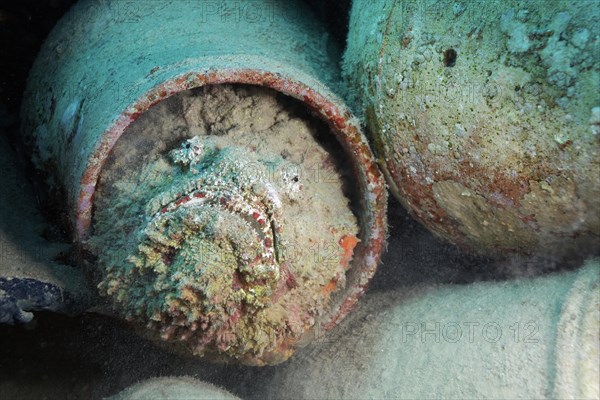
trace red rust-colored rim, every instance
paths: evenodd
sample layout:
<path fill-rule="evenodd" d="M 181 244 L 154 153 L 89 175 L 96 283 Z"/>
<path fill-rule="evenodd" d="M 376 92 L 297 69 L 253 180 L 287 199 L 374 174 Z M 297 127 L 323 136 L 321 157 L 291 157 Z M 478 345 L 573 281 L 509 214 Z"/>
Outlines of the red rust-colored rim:
<path fill-rule="evenodd" d="M 176 93 L 206 85 L 225 84 L 245 84 L 262 86 L 270 88 L 301 101 L 311 109 L 319 113 L 332 130 L 344 150 L 350 157 L 354 174 L 358 181 L 360 192 L 361 211 L 369 213 L 361 218 L 362 241 L 355 251 L 353 265 L 360 263 L 360 275 L 356 280 L 356 284 L 346 289 L 343 301 L 337 306 L 323 326 L 325 331 L 336 325 L 355 305 L 364 292 L 378 264 L 384 247 L 387 228 L 386 223 L 387 195 L 385 183 L 369 147 L 358 126 L 352 122 L 353 115 L 344 107 L 336 104 L 317 90 L 280 74 L 255 69 L 216 70 L 199 73 L 193 72 L 187 73 L 167 81 L 153 88 L 125 110 L 103 135 L 88 161 L 80 183 L 80 190 L 77 196 L 75 229 L 78 240 L 83 241 L 89 237 L 92 220 L 94 193 L 103 167 L 113 147 L 129 125 L 154 105 Z"/>

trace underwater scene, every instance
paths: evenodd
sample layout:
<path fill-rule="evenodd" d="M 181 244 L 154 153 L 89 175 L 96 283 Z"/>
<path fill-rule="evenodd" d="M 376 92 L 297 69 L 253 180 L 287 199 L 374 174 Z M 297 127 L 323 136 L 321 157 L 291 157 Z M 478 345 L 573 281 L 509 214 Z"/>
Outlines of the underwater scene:
<path fill-rule="evenodd" d="M 575 0 L 26 0 L 0 2 L 0 341 L 0 399 L 600 399 L 600 0 Z"/>

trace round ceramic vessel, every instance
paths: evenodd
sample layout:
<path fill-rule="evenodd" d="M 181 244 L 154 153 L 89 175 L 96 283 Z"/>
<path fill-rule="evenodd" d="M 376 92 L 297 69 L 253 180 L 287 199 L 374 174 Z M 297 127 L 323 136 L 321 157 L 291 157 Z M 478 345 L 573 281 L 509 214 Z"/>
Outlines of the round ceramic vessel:
<path fill-rule="evenodd" d="M 357 109 L 364 114 L 371 142 L 392 192 L 412 214 L 435 233 L 464 248 L 490 255 L 541 253 L 558 257 L 578 257 L 599 251 L 600 221 L 598 210 L 600 206 L 600 116 L 598 34 L 599 9 L 588 2 L 548 1 L 381 1 L 354 1 L 344 67 L 346 80 L 354 92 Z"/>
<path fill-rule="evenodd" d="M 66 195 L 75 239 L 84 247 L 94 238 L 95 195 L 108 158 L 125 131 L 152 107 L 178 93 L 210 85 L 235 84 L 261 86 L 300 101 L 316 118 L 324 121 L 347 162 L 356 197 L 354 208 L 358 229 L 355 236 L 336 242 L 343 254 L 340 261 L 343 273 L 315 293 L 298 293 L 305 300 L 279 309 L 277 323 L 267 332 L 252 323 L 254 311 L 276 306 L 282 292 L 293 289 L 293 273 L 278 253 L 269 249 L 278 243 L 278 199 L 267 183 L 236 178 L 235 149 L 224 149 L 220 155 L 201 160 L 188 152 L 190 144 L 170 159 L 198 182 L 212 185 L 210 189 L 186 186 L 191 192 L 162 203 L 159 198 L 147 207 L 153 225 L 144 231 L 137 250 L 147 261 L 109 262 L 120 257 L 122 248 L 101 248 L 97 268 L 102 276 L 101 291 L 111 300 L 116 313 L 147 332 L 149 336 L 195 354 L 256 365 L 271 364 L 285 360 L 300 346 L 331 328 L 353 308 L 375 270 L 385 243 L 386 192 L 384 183 L 358 122 L 336 94 L 338 77 L 336 53 L 321 26 L 307 9 L 298 4 L 291 6 L 276 2 L 203 2 L 178 0 L 137 3 L 81 1 L 59 22 L 42 47 L 30 74 L 22 110 L 23 136 L 32 147 L 35 164 L 47 174 L 49 185 Z M 232 300 L 237 306 L 220 300 L 228 318 L 207 317 L 216 292 L 204 293 L 202 288 L 177 287 L 180 277 L 169 277 L 169 259 L 194 235 L 193 230 L 209 226 L 210 214 L 215 207 L 238 218 L 225 229 L 229 254 L 240 259 L 239 272 L 251 277 L 241 285 L 224 283 L 223 290 L 245 290 Z M 243 240 L 232 233 L 237 222 L 246 235 L 254 229 L 258 242 L 239 252 Z M 203 168 L 209 164 L 217 172 L 222 166 L 231 173 L 226 183 L 213 177 Z M 181 225 L 181 235 L 163 217 L 163 210 Z M 137 275 L 146 282 L 143 287 L 128 286 Z M 206 319 L 221 324 L 213 329 L 215 337 L 203 335 L 211 329 Z M 254 264 L 247 262 L 248 252 L 258 252 Z M 175 242 L 166 243 L 156 235 L 169 235 Z M 156 298 L 165 300 L 152 311 L 150 306 Z M 200 317 L 194 304 L 201 301 L 204 307 Z M 150 260 L 150 253 L 162 253 L 162 259 Z M 270 226 L 260 229 L 263 213 Z M 122 204 L 112 203 L 106 206 L 117 211 Z M 132 171 L 143 167 L 131 165 Z"/>

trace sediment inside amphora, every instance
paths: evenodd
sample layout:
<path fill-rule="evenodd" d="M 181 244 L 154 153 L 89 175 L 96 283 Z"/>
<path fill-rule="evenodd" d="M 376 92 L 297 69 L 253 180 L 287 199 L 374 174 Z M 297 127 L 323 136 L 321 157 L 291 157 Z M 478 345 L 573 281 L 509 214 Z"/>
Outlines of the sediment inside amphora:
<path fill-rule="evenodd" d="M 342 152 L 327 126 L 313 117 L 297 102 L 268 89 L 252 86 L 218 85 L 199 88 L 177 94 L 156 105 L 130 126 L 115 146 L 103 170 L 95 196 L 94 231 L 88 244 L 98 259 L 101 293 L 109 298 L 115 311 L 146 331 L 151 337 L 182 346 L 197 355 L 216 353 L 245 362 L 260 364 L 263 353 L 281 353 L 281 361 L 289 356 L 288 345 L 297 342 L 328 309 L 332 295 L 344 289 L 345 279 L 359 235 L 349 168 L 345 166 Z"/>

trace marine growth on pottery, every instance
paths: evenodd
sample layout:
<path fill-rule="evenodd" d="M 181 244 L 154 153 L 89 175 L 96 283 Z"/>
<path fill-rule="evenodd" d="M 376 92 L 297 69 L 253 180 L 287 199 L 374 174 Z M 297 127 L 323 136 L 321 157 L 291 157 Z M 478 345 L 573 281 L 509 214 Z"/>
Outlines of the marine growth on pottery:
<path fill-rule="evenodd" d="M 31 71 L 22 108 L 23 136 L 31 147 L 35 165 L 47 175 L 49 187 L 69 205 L 72 230 L 84 260 L 94 270 L 99 289 L 116 316 L 130 320 L 135 329 L 169 347 L 192 354 L 256 365 L 283 362 L 299 347 L 335 326 L 356 304 L 374 272 L 383 249 L 386 232 L 385 213 L 387 197 L 384 182 L 357 121 L 336 94 L 339 78 L 336 52 L 319 22 L 302 3 L 221 1 L 217 7 L 207 8 L 208 1 L 151 1 L 133 13 L 118 1 L 83 1 L 75 5 L 56 26 L 44 44 Z"/>
<path fill-rule="evenodd" d="M 353 4 L 348 45 L 344 61 L 345 79 L 354 92 L 356 108 L 364 113 L 369 137 L 394 194 L 411 213 L 435 233 L 465 248 L 492 255 L 543 253 L 552 256 L 580 256 L 599 252 L 600 234 L 600 40 L 600 8 L 591 1 L 464 1 L 436 0 L 382 1 L 356 0 Z"/>

